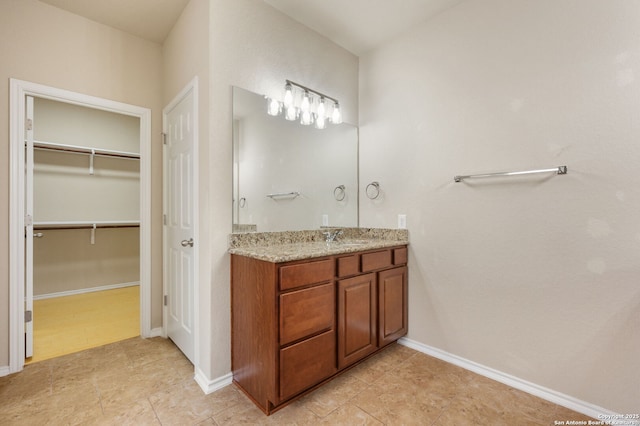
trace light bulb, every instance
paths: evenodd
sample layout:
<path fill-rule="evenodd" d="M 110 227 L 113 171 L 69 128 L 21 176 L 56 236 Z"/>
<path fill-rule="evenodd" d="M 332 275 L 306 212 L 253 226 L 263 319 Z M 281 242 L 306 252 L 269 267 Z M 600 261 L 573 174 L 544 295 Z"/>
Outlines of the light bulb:
<path fill-rule="evenodd" d="M 322 129 L 326 128 L 326 118 L 323 116 L 318 115 L 315 122 L 315 127 L 318 129 Z"/>
<path fill-rule="evenodd" d="M 267 98 L 268 105 L 267 114 L 273 116 L 278 116 L 281 112 L 281 106 L 280 102 L 272 98 Z"/>
<path fill-rule="evenodd" d="M 342 123 L 342 119 L 341 114 L 339 103 L 336 102 L 334 105 L 331 121 L 335 124 L 339 124 Z"/>
<path fill-rule="evenodd" d="M 292 106 L 290 106 L 285 108 L 285 116 L 286 120 L 292 121 L 296 120 L 298 113 L 297 115 L 297 111 L 296 107 Z"/>
<path fill-rule="evenodd" d="M 309 111 L 301 111 L 301 119 L 300 123 L 303 125 L 308 125 L 312 124 L 313 120 L 313 117 L 311 112 Z"/>
<path fill-rule="evenodd" d="M 320 119 L 324 120 L 326 117 L 325 101 L 323 97 L 322 97 L 319 102 L 317 109 L 317 120 L 321 120 Z"/>
<path fill-rule="evenodd" d="M 292 85 L 288 82 L 285 86 L 285 91 L 284 100 L 283 102 L 285 107 L 288 108 L 293 106 L 293 92 Z"/>
<path fill-rule="evenodd" d="M 311 108 L 311 104 L 309 92 L 305 90 L 303 97 L 300 107 L 300 109 L 302 113 L 306 112 L 310 112 Z"/>

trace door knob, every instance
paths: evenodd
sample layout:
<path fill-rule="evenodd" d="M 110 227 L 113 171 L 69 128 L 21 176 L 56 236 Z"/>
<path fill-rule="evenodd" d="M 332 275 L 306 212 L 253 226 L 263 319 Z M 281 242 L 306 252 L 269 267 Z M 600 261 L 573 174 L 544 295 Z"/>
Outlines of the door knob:
<path fill-rule="evenodd" d="M 182 240 L 181 243 L 182 246 L 185 247 L 190 246 L 188 247 L 193 247 L 194 243 L 193 237 L 188 240 Z"/>
<path fill-rule="evenodd" d="M 35 233 L 34 232 L 33 237 L 37 238 L 41 238 L 45 235 L 42 233 Z"/>

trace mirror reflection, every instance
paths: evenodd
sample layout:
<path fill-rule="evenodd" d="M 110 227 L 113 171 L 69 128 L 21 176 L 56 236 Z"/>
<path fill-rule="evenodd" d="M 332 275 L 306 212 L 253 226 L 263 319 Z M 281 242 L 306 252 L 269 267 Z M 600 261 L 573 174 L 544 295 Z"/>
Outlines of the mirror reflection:
<path fill-rule="evenodd" d="M 234 86 L 233 91 L 233 232 L 261 232 L 316 229 L 322 226 L 358 227 L 358 133 L 356 127 L 345 123 L 328 125 L 324 130 L 302 125 L 299 121 L 288 121 L 282 116 L 271 116 L 267 114 L 267 100 L 263 96 Z"/>

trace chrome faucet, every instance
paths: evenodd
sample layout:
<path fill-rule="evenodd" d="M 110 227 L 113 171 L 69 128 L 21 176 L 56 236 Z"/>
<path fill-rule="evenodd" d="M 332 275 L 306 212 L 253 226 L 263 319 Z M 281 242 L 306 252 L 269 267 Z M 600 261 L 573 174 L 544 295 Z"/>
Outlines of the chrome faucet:
<path fill-rule="evenodd" d="M 338 236 L 343 234 L 343 230 L 337 230 L 333 232 L 329 231 L 325 232 L 323 232 L 323 236 L 324 234 L 326 238 L 326 243 L 329 243 L 337 241 Z"/>

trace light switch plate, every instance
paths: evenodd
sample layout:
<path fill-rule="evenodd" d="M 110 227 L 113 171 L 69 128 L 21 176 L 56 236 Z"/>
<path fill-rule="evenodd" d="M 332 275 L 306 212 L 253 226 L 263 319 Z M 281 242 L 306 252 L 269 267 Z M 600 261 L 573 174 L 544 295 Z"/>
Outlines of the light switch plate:
<path fill-rule="evenodd" d="M 398 217 L 398 229 L 406 229 L 407 226 L 406 221 L 406 214 L 399 214 Z"/>

